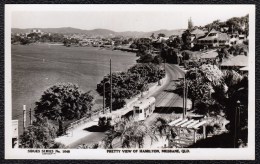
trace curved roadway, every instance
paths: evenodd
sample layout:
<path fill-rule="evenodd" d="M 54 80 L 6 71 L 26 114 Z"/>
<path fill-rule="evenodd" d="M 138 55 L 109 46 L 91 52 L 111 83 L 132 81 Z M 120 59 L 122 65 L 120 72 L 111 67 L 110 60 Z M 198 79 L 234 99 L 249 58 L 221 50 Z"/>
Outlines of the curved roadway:
<path fill-rule="evenodd" d="M 146 125 L 147 124 L 152 124 L 154 120 L 156 117 L 164 115 L 168 115 L 171 113 L 171 109 L 174 107 L 178 107 L 182 108 L 182 98 L 176 94 L 170 91 L 174 90 L 175 86 L 175 81 L 179 79 L 184 77 L 184 71 L 179 68 L 178 66 L 171 64 L 166 64 L 166 72 L 168 77 L 169 77 L 164 86 L 156 92 L 151 95 L 155 97 L 156 99 L 156 111 L 149 117 L 145 120 Z M 102 132 L 92 132 L 92 133 L 85 137 L 69 145 L 70 148 L 75 148 L 79 145 L 83 143 L 87 145 L 93 143 L 97 143 L 97 142 L 102 140 L 102 138 L 106 135 Z"/>
<path fill-rule="evenodd" d="M 153 96 L 156 98 L 156 108 L 153 114 L 148 118 L 147 118 L 145 122 L 148 124 L 151 124 L 156 117 L 162 116 L 166 114 L 170 114 L 173 113 L 174 109 L 181 109 L 183 106 L 183 98 L 178 95 L 174 93 L 173 92 L 173 91 L 175 88 L 176 81 L 184 77 L 184 71 L 179 68 L 178 66 L 171 64 L 167 64 L 166 67 L 166 72 L 169 78 L 168 77 L 168 81 L 166 81 L 167 84 L 157 92 L 152 95 Z"/>

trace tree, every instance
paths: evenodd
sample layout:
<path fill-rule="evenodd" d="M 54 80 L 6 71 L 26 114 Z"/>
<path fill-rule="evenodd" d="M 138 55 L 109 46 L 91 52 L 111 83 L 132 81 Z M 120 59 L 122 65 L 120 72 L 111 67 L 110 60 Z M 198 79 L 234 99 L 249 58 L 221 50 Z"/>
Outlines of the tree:
<path fill-rule="evenodd" d="M 211 65 L 203 65 L 198 68 L 199 69 L 195 68 L 191 69 L 186 73 L 186 82 L 188 86 L 188 98 L 190 98 L 192 102 L 192 109 L 194 109 L 196 101 L 202 103 L 207 106 L 204 109 L 204 111 L 200 111 L 204 114 L 208 113 L 209 115 L 209 106 L 213 105 L 215 101 L 211 99 L 211 95 L 214 91 L 213 86 L 221 85 L 222 81 L 222 77 L 223 75 L 221 71 L 219 70 L 217 66 Z M 183 94 L 183 90 L 184 82 L 183 79 L 177 86 L 177 92 L 181 95 Z"/>
<path fill-rule="evenodd" d="M 165 37 L 166 35 L 162 33 L 159 33 L 157 37 L 158 40 L 160 37 Z"/>
<path fill-rule="evenodd" d="M 138 60 L 137 58 L 137 62 L 140 63 L 149 63 L 153 62 L 154 58 L 153 57 L 150 53 L 144 53 L 146 54 L 142 54 Z"/>
<path fill-rule="evenodd" d="M 182 50 L 190 50 L 191 48 L 191 34 L 189 30 L 186 30 L 182 35 L 182 42 L 183 40 Z"/>
<path fill-rule="evenodd" d="M 220 31 L 220 28 L 225 25 L 221 22 L 219 21 L 221 20 L 216 20 L 211 23 L 206 25 L 205 27 L 208 29 L 209 29 L 209 31 L 213 29 L 218 30 L 216 31 Z"/>
<path fill-rule="evenodd" d="M 20 43 L 21 41 L 21 45 L 26 45 L 32 43 L 29 39 L 25 38 L 21 38 Z"/>
<path fill-rule="evenodd" d="M 153 60 L 152 63 L 158 64 L 158 65 L 162 63 L 163 61 L 163 60 L 160 55 L 156 55 Z"/>
<path fill-rule="evenodd" d="M 61 144 L 57 143 L 54 142 L 54 138 L 56 137 L 57 129 L 55 126 L 50 123 L 46 117 L 44 118 L 37 116 L 36 119 L 31 126 L 28 127 L 20 137 L 20 146 L 23 148 L 53 148 L 51 147 L 57 148 L 57 146 L 60 147 L 65 147 Z"/>
<path fill-rule="evenodd" d="M 130 46 L 130 48 L 135 49 L 137 48 L 137 45 L 134 43 L 133 42 Z"/>
<path fill-rule="evenodd" d="M 222 48 L 216 52 L 218 52 L 219 63 L 220 61 L 220 64 L 223 60 L 224 59 L 230 58 L 228 57 L 230 56 L 228 50 L 226 48 Z"/>
<path fill-rule="evenodd" d="M 166 61 L 169 63 L 178 64 L 178 56 L 179 50 L 174 48 L 170 48 L 172 47 L 169 48 L 165 51 L 167 52 L 166 55 Z"/>
<path fill-rule="evenodd" d="M 177 36 L 174 41 L 175 43 L 175 48 L 181 49 L 182 43 L 183 45 L 182 39 L 178 36 Z"/>
<path fill-rule="evenodd" d="M 106 117 L 99 117 L 98 126 L 105 130 L 109 129 L 110 127 L 111 129 L 111 120 L 113 119 Z"/>
<path fill-rule="evenodd" d="M 157 133 L 159 133 L 160 137 L 165 136 L 166 136 L 166 138 L 167 140 L 174 139 L 177 135 L 173 130 L 168 124 L 168 121 L 161 117 L 158 117 L 153 123 L 151 129 L 152 127 L 152 131 L 156 134 Z"/>
<path fill-rule="evenodd" d="M 113 97 L 112 104 L 113 110 L 119 109 L 121 108 L 126 104 L 125 99 L 128 99 L 146 90 L 148 90 L 148 84 L 156 82 L 161 79 L 165 76 L 165 71 L 159 68 L 159 66 L 151 63 L 139 63 L 132 67 L 126 72 L 120 72 L 112 73 L 112 99 Z M 106 105 L 109 106 L 110 104 L 110 79 L 108 74 L 97 86 L 97 91 L 100 95 L 104 95 L 105 94 L 106 100 Z M 105 84 L 105 93 L 104 92 L 103 94 L 104 88 L 103 90 Z"/>
<path fill-rule="evenodd" d="M 83 144 L 78 146 L 77 149 L 95 149 L 99 148 L 99 144 L 98 143 L 94 143 L 89 145 Z"/>
<path fill-rule="evenodd" d="M 153 39 L 155 39 L 155 34 L 153 32 L 152 35 L 150 37 Z"/>
<path fill-rule="evenodd" d="M 83 117 L 87 115 L 88 112 L 90 112 L 93 105 L 93 97 L 90 93 L 90 92 L 83 93 L 82 94 L 77 85 L 69 83 L 62 83 L 55 85 L 46 90 L 41 97 L 40 101 L 36 102 L 35 113 L 35 115 L 41 115 L 44 117 L 46 117 L 51 120 L 55 120 L 57 121 L 61 119 L 70 120 L 77 118 L 78 119 Z"/>
<path fill-rule="evenodd" d="M 113 148 L 113 145 L 118 145 L 122 148 L 132 148 L 136 147 L 136 144 L 141 149 L 144 145 L 144 141 L 145 137 L 149 137 L 152 141 L 158 140 L 154 134 L 149 127 L 148 127 L 142 122 L 135 121 L 126 119 L 123 119 L 119 121 L 114 125 L 114 128 L 106 132 L 106 136 L 103 140 L 105 144 L 105 148 Z M 119 143 L 114 143 L 116 142 L 114 141 L 119 141 Z"/>
<path fill-rule="evenodd" d="M 238 131 L 243 131 L 247 133 L 248 123 L 248 77 L 246 76 L 241 76 L 240 74 L 233 70 L 228 70 L 223 72 L 223 81 L 222 85 L 214 86 L 215 93 L 212 96 L 216 101 L 222 105 L 222 110 L 224 111 L 226 118 L 230 121 L 229 126 L 230 134 L 234 134 L 236 129 Z M 236 112 L 237 108 L 240 108 L 240 127 L 236 127 L 235 122 L 236 116 Z M 243 142 L 247 143 L 247 134 L 243 135 L 242 134 L 238 137 L 243 140 Z M 237 143 L 239 138 L 237 139 Z"/>

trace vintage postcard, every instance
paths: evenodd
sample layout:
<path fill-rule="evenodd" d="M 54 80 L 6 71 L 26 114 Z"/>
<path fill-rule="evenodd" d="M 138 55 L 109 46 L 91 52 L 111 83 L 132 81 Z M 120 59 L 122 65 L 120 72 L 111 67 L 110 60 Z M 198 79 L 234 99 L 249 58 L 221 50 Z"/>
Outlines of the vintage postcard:
<path fill-rule="evenodd" d="M 255 160 L 255 5 L 168 5 L 5 5 L 5 159 L 82 159 L 175 160 L 199 159 L 220 160 Z"/>

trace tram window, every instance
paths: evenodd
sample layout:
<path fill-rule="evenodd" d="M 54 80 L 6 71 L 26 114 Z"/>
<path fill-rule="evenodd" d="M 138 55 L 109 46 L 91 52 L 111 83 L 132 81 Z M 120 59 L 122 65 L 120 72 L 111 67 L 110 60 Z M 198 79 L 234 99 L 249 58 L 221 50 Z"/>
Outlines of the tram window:
<path fill-rule="evenodd" d="M 136 113 L 142 113 L 142 110 L 140 110 L 136 109 Z"/>

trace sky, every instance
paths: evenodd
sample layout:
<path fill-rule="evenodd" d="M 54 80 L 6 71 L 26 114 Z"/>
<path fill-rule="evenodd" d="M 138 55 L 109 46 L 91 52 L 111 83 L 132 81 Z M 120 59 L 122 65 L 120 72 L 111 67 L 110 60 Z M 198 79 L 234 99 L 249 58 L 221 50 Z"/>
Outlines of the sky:
<path fill-rule="evenodd" d="M 213 21 L 218 19 L 224 21 L 232 17 L 241 17 L 253 11 L 248 5 L 32 5 L 28 7 L 28 5 L 14 5 L 6 7 L 6 12 L 11 12 L 11 28 L 48 28 L 71 27 L 87 30 L 95 29 L 97 28 L 108 29 L 119 32 L 124 31 L 145 31 L 145 32 L 163 29 L 173 30 L 174 29 L 186 29 L 188 24 L 188 19 L 191 18 L 195 26 L 202 26 L 212 22 Z"/>

